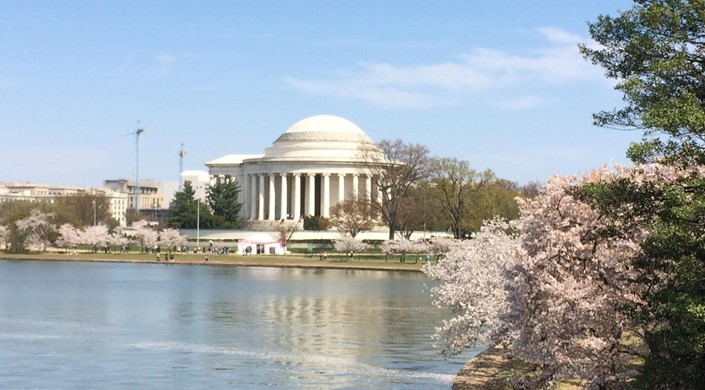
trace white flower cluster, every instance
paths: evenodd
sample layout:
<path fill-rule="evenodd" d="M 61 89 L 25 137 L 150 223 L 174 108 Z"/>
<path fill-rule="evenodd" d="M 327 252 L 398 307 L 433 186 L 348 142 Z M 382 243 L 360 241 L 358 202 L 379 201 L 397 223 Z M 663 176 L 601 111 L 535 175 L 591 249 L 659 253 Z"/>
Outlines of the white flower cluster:
<path fill-rule="evenodd" d="M 632 260 L 641 254 L 641 245 L 649 236 L 647 224 L 637 219 L 625 220 L 630 204 L 615 214 L 602 213 L 596 207 L 574 195 L 574 191 L 588 185 L 614 183 L 619 180 L 639 185 L 647 183 L 656 187 L 671 184 L 680 178 L 705 174 L 703 167 L 677 168 L 653 163 L 629 168 L 615 166 L 611 169 L 605 167 L 589 172 L 581 177 L 552 177 L 536 198 L 520 202 L 520 217 L 510 225 L 496 221 L 488 221 L 479 233 L 456 249 L 449 250 L 445 259 L 434 265 L 428 265 L 423 269 L 428 275 L 443 282 L 432 291 L 437 305 L 451 309 L 455 316 L 436 330 L 445 354 L 455 354 L 476 344 L 489 345 L 500 343 L 512 345 L 515 356 L 541 367 L 547 382 L 569 376 L 581 378 L 593 383 L 602 383 L 608 378 L 614 378 L 623 368 L 625 354 L 637 355 L 645 353 L 642 346 L 625 343 L 626 335 L 639 333 L 620 308 L 631 305 L 639 305 L 647 287 L 639 270 L 632 266 Z"/>

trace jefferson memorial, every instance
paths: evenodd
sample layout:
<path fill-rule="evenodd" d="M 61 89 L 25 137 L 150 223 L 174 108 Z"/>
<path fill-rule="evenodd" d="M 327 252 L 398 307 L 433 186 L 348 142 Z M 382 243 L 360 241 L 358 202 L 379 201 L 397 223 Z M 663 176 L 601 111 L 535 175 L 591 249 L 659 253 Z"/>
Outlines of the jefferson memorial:
<path fill-rule="evenodd" d="M 267 221 L 298 220 L 306 216 L 330 217 L 330 207 L 344 200 L 381 198 L 378 188 L 374 185 L 371 174 L 363 157 L 363 150 L 373 151 L 375 160 L 382 156 L 373 142 L 357 125 L 343 118 L 330 115 L 319 115 L 306 118 L 294 124 L 274 141 L 272 146 L 264 150 L 264 154 L 250 155 L 227 155 L 205 163 L 212 182 L 221 177 L 235 178 L 241 189 L 239 201 L 244 204 L 240 214 L 244 221 Z"/>

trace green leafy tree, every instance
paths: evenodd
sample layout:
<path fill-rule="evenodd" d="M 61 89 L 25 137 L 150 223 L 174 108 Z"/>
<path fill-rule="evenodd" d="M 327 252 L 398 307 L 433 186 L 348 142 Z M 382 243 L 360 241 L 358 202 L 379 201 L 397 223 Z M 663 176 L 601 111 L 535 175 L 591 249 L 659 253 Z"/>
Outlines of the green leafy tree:
<path fill-rule="evenodd" d="M 0 203 L 0 225 L 7 226 L 6 239 L 9 245 L 6 251 L 14 253 L 23 253 L 27 251 L 27 247 L 31 232 L 25 229 L 22 229 L 17 226 L 17 222 L 29 217 L 34 209 L 36 210 L 48 213 L 52 212 L 52 205 L 48 203 L 35 203 L 27 201 L 12 201 Z"/>
<path fill-rule="evenodd" d="M 195 198 L 195 191 L 189 181 L 185 181 L 183 190 L 176 192 L 173 199 L 170 203 L 169 209 L 170 213 L 169 226 L 178 229 L 194 229 L 198 227 L 207 229 L 215 226 L 213 216 L 209 209 L 208 204 Z"/>
<path fill-rule="evenodd" d="M 433 167 L 432 180 L 439 200 L 450 221 L 451 227 L 455 238 L 461 238 L 465 230 L 464 223 L 470 210 L 469 206 L 473 199 L 490 183 L 495 180 L 494 174 L 489 170 L 482 172 L 478 172 L 472 169 L 467 161 L 462 161 L 455 158 L 441 158 L 434 161 Z"/>
<path fill-rule="evenodd" d="M 56 215 L 56 219 L 59 224 L 69 223 L 76 227 L 81 228 L 94 225 L 94 210 L 95 212 L 95 220 L 96 224 L 104 224 L 113 228 L 119 224 L 113 219 L 110 213 L 110 207 L 109 200 L 104 196 L 86 194 L 81 195 L 61 197 L 57 198 L 55 211 Z"/>
<path fill-rule="evenodd" d="M 304 230 L 319 231 L 324 231 L 328 229 L 329 222 L 327 218 L 321 216 L 317 216 L 309 215 L 310 216 L 305 216 L 303 222 L 303 226 Z"/>
<path fill-rule="evenodd" d="M 676 166 L 703 165 L 705 157 L 705 0 L 636 0 L 634 7 L 614 16 L 600 16 L 590 27 L 591 37 L 601 45 L 596 47 L 581 46 L 584 56 L 605 69 L 607 76 L 619 80 L 616 89 L 623 93 L 624 107 L 595 114 L 595 123 L 602 126 L 641 130 L 644 136 L 642 142 L 631 145 L 628 156 L 637 162 L 659 162 Z M 642 388 L 670 388 L 693 389 L 705 387 L 705 255 L 703 241 L 705 234 L 705 181 L 702 175 L 695 173 L 658 188 L 647 181 L 640 183 L 625 183 L 593 188 L 579 195 L 591 200 L 606 213 L 620 213 L 626 230 L 634 220 L 644 221 L 651 237 L 642 248 L 643 254 L 633 264 L 655 281 L 644 298 L 644 305 L 625 308 L 633 320 L 644 325 L 642 337 L 650 352 L 645 359 L 637 387 Z"/>
<path fill-rule="evenodd" d="M 240 191 L 239 183 L 231 178 L 220 179 L 219 177 L 214 184 L 209 186 L 206 191 L 207 195 L 207 201 L 214 218 L 214 227 L 231 229 L 238 228 L 240 224 L 240 214 L 242 203 L 237 202 Z"/>
<path fill-rule="evenodd" d="M 637 384 L 637 388 L 660 388 L 701 389 L 705 384 L 705 291 L 702 284 L 705 279 L 705 252 L 702 239 L 705 235 L 705 180 L 701 177 L 688 176 L 670 179 L 668 184 L 647 181 L 637 182 L 622 180 L 608 184 L 590 184 L 575 194 L 583 201 L 591 202 L 606 216 L 620 221 L 620 227 L 606 230 L 603 238 L 618 241 L 626 231 L 638 231 L 646 227 L 650 233 L 645 243 L 641 245 L 641 254 L 631 264 L 643 273 L 639 281 L 645 284 L 645 291 L 640 297 L 640 303 L 622 308 L 641 329 L 634 334 L 640 337 L 648 348 Z"/>
<path fill-rule="evenodd" d="M 627 129 L 636 129 L 644 132 L 644 141 L 630 147 L 630 157 L 640 162 L 651 161 L 655 157 L 665 157 L 669 159 L 705 162 L 705 81 L 705 3 L 701 0 L 637 0 L 634 7 L 616 16 L 601 16 L 589 26 L 591 36 L 600 46 L 593 48 L 582 44 L 580 48 L 586 58 L 603 67 L 608 77 L 618 80 L 615 89 L 623 93 L 624 107 L 594 114 L 596 125 Z"/>
<path fill-rule="evenodd" d="M 520 187 L 515 183 L 502 179 L 498 179 L 487 184 L 480 190 L 476 192 L 469 198 L 468 211 L 464 221 L 464 235 L 479 231 L 483 223 L 494 218 L 499 217 L 504 220 L 513 220 L 519 217 L 519 207 L 516 199 L 523 196 Z"/>

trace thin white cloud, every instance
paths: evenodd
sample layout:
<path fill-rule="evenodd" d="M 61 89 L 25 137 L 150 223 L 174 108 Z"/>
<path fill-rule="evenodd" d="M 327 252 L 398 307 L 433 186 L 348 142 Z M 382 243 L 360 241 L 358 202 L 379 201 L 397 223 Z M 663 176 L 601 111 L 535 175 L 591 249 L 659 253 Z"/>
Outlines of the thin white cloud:
<path fill-rule="evenodd" d="M 572 45 L 582 41 L 584 38 L 576 34 L 571 33 L 561 29 L 549 27 L 542 27 L 538 29 L 538 32 L 551 42 L 555 43 Z"/>
<path fill-rule="evenodd" d="M 287 83 L 293 87 L 301 91 L 317 95 L 338 97 L 339 98 L 351 98 L 364 101 L 387 108 L 422 108 L 430 106 L 432 102 L 431 97 L 422 93 L 408 92 L 392 86 L 378 85 L 366 85 L 365 83 L 345 82 L 339 82 L 332 84 L 291 79 L 287 79 Z"/>
<path fill-rule="evenodd" d="M 318 81 L 290 78 L 285 81 L 294 88 L 304 92 L 318 95 L 357 99 L 385 107 L 416 108 L 445 104 L 457 101 L 457 96 L 518 88 L 528 88 L 537 82 L 553 85 L 559 85 L 588 80 L 604 79 L 599 71 L 580 56 L 577 45 L 582 39 L 578 36 L 556 28 L 542 28 L 537 31 L 548 43 L 528 54 L 513 54 L 502 51 L 483 48 L 477 48 L 459 57 L 457 61 L 432 64 L 401 66 L 385 63 L 361 63 L 357 68 L 336 72 L 330 79 Z M 539 105 L 539 99 L 515 101 L 515 106 Z"/>

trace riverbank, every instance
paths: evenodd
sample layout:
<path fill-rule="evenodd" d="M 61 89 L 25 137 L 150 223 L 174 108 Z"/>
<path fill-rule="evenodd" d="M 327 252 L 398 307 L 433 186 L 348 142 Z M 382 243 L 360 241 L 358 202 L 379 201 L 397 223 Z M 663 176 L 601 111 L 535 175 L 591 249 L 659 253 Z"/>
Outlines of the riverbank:
<path fill-rule="evenodd" d="M 475 389 L 488 390 L 499 390 L 512 389 L 512 382 L 514 377 L 527 374 L 532 370 L 524 363 L 504 356 L 504 350 L 500 348 L 491 348 L 486 350 L 469 360 L 465 365 L 458 373 L 452 387 L 453 390 L 471 390 Z"/>
<path fill-rule="evenodd" d="M 302 255 L 251 255 L 247 256 L 239 255 L 209 255 L 206 262 L 204 254 L 176 254 L 173 261 L 156 260 L 156 254 L 142 253 L 85 253 L 41 252 L 43 253 L 14 254 L 0 253 L 0 259 L 5 260 L 73 261 L 92 262 L 111 262 L 157 264 L 178 264 L 224 266 L 247 266 L 293 268 L 317 268 L 365 270 L 381 270 L 421 272 L 422 263 L 401 263 L 397 261 L 383 261 L 367 260 L 362 256 L 351 260 L 347 257 L 334 255 L 328 256 L 326 260 L 321 260 L 319 256 L 309 257 Z"/>
<path fill-rule="evenodd" d="M 508 351 L 500 347 L 493 347 L 485 350 L 468 361 L 458 373 L 452 386 L 452 390 L 509 390 L 514 389 L 512 385 L 515 379 L 527 375 L 534 375 L 536 374 L 530 365 L 520 360 L 507 356 Z M 584 388 L 585 384 L 578 381 L 569 379 L 556 383 L 556 390 L 578 390 Z"/>

